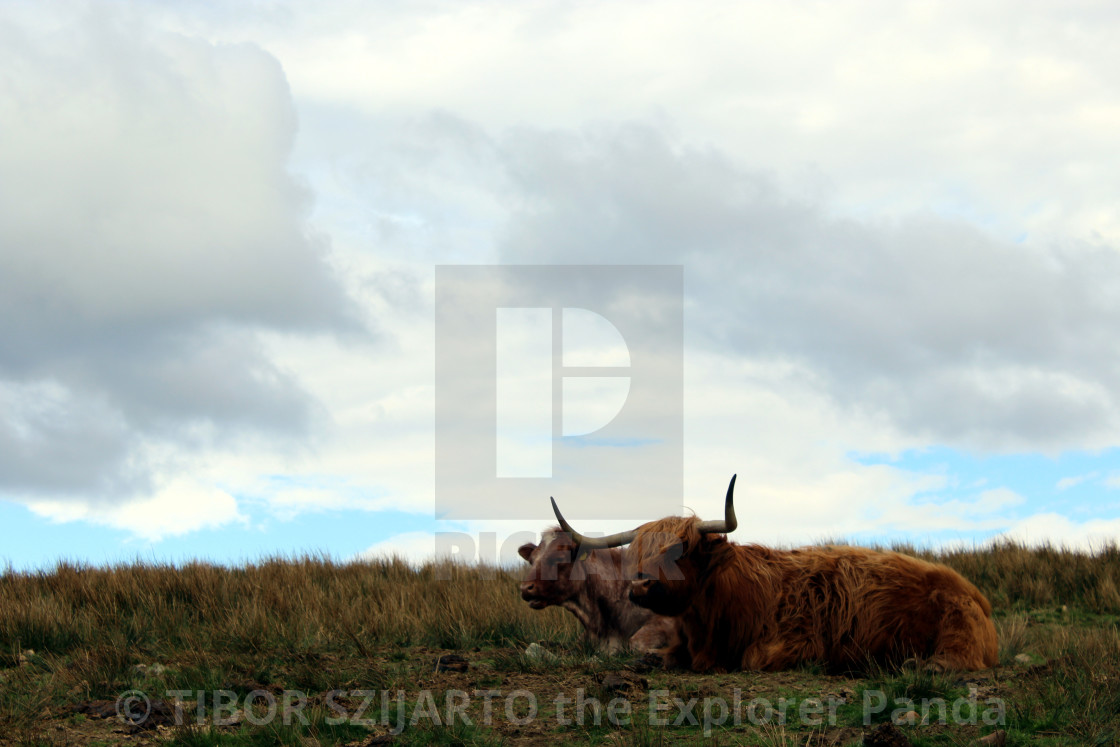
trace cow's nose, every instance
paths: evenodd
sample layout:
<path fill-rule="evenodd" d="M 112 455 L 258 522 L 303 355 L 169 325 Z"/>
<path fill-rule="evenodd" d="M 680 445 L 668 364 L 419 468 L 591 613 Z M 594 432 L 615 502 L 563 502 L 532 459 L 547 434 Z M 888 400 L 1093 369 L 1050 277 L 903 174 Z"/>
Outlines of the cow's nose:
<path fill-rule="evenodd" d="M 535 582 L 530 582 L 521 583 L 520 590 L 523 595 L 528 594 L 532 594 L 536 592 Z"/>
<path fill-rule="evenodd" d="M 633 580 L 631 586 L 631 594 L 648 594 L 653 584 L 653 580 L 648 578 Z"/>

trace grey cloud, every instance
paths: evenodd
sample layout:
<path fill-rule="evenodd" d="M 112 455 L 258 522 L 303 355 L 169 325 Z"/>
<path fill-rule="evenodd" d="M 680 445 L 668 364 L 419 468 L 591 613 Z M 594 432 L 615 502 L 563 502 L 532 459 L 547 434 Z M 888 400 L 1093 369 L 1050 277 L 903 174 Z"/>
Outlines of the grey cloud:
<path fill-rule="evenodd" d="M 0 117 L 6 129 L 0 143 L 0 382 L 12 405 L 0 417 L 4 457 L 0 472 L 0 490 L 98 495 L 124 485 L 141 486 L 149 476 L 139 448 L 152 438 L 193 446 L 200 431 L 220 440 L 247 433 L 302 438 L 318 409 L 288 374 L 274 367 L 254 340 L 257 330 L 366 336 L 365 324 L 325 260 L 327 242 L 307 229 L 310 194 L 286 169 L 297 123 L 283 71 L 272 57 L 252 45 L 217 45 L 157 30 L 120 9 L 102 8 L 44 21 L 32 10 L 0 27 L 0 42 L 6 50 L 0 73 Z M 54 405 L 38 401 L 46 392 L 56 392 Z"/>
<path fill-rule="evenodd" d="M 654 128 L 637 125 L 558 133 L 522 130 L 506 139 L 501 150 L 520 193 L 500 253 L 505 262 L 680 263 L 685 266 L 688 340 L 731 355 L 798 362 L 838 404 L 885 416 L 907 432 L 941 441 L 983 448 L 1086 448 L 1115 442 L 1120 422 L 1120 349 L 1112 342 L 1120 321 L 1120 254 L 1112 248 L 1081 245 L 1037 247 L 1001 243 L 971 226 L 930 215 L 885 223 L 838 218 L 822 204 L 787 197 L 766 174 L 753 172 L 718 152 L 679 147 Z"/>
<path fill-rule="evenodd" d="M 136 444 L 124 420 L 104 400 L 88 397 L 81 398 L 54 382 L 45 381 L 22 385 L 0 382 L 0 402 L 3 406 L 3 416 L 0 420 L 0 470 L 4 487 L 22 491 L 93 491 L 103 493 L 134 486 L 135 475 L 127 468 L 128 454 Z"/>
<path fill-rule="evenodd" d="M 377 210 L 398 218 L 382 236 L 392 251 L 441 263 L 471 262 L 544 263 L 681 263 L 685 268 L 689 345 L 753 359 L 794 362 L 807 381 L 842 406 L 884 418 L 914 437 L 985 449 L 1093 448 L 1114 442 L 1120 420 L 1120 361 L 1113 341 L 1120 317 L 1120 256 L 1111 246 L 1019 245 L 998 241 L 972 225 L 930 214 L 889 221 L 838 216 L 820 195 L 792 194 L 775 175 L 752 169 L 718 149 L 681 147 L 656 127 L 640 124 L 549 130 L 520 128 L 495 136 L 445 113 L 406 121 L 368 120 L 352 128 L 372 144 L 366 158 L 349 162 L 351 183 Z"/>
<path fill-rule="evenodd" d="M 101 381 L 110 400 L 118 404 L 129 423 L 148 432 L 177 436 L 181 429 L 198 425 L 235 431 L 238 427 L 286 433 L 306 430 L 317 408 L 309 396 L 269 360 L 251 333 L 239 330 L 201 329 L 183 337 L 165 335 L 144 350 L 131 350 L 127 356 L 102 362 Z"/>

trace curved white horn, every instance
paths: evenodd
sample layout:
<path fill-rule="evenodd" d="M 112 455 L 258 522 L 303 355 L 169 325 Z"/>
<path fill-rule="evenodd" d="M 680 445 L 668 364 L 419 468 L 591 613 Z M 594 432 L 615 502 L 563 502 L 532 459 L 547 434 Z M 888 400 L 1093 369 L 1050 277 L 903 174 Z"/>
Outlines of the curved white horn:
<path fill-rule="evenodd" d="M 565 532 L 569 533 L 583 551 L 618 547 L 630 543 L 637 534 L 637 530 L 632 530 L 599 538 L 587 537 L 575 531 L 563 517 L 556 503 L 555 499 L 550 497 L 555 515 L 561 527 Z"/>

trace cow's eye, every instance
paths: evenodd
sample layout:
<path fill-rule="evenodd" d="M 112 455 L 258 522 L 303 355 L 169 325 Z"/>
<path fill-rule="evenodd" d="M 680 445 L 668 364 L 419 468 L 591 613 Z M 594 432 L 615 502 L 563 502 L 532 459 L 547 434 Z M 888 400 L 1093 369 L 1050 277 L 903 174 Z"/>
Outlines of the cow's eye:
<path fill-rule="evenodd" d="M 635 580 L 644 580 L 651 579 L 654 577 L 650 574 L 645 572 L 639 572 L 635 574 Z"/>

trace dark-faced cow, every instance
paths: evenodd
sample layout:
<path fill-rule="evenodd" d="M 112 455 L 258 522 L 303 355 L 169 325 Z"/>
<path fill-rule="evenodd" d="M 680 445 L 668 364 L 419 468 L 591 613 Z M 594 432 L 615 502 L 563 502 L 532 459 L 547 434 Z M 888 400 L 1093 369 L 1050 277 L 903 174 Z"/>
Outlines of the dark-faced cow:
<path fill-rule="evenodd" d="M 784 551 L 732 543 L 724 535 L 737 527 L 733 504 L 734 476 L 727 491 L 723 521 L 701 521 L 694 517 L 671 517 L 645 524 L 635 530 L 601 538 L 586 538 L 572 530 L 552 502 L 561 526 L 582 546 L 601 549 L 629 544 L 625 557 L 625 573 L 630 582 L 630 598 L 641 607 L 679 620 L 679 642 L 664 657 L 668 666 L 688 667 L 696 671 L 779 670 L 814 661 L 836 671 L 860 670 L 872 662 L 890 665 L 914 658 L 936 669 L 973 670 L 994 666 L 997 660 L 997 640 L 989 602 L 974 585 L 948 567 L 901 554 L 854 547 L 826 547 Z"/>
<path fill-rule="evenodd" d="M 640 651 L 652 651 L 664 648 L 674 641 L 675 621 L 656 615 L 650 610 L 633 604 L 629 599 L 630 583 L 623 574 L 622 551 L 618 549 L 593 550 L 578 558 L 579 549 L 571 536 L 555 527 L 543 533 L 540 545 L 528 543 L 519 548 L 520 556 L 531 564 L 520 588 L 521 596 L 534 609 L 542 609 L 551 605 L 561 606 L 571 612 L 584 627 L 589 638 L 604 650 L 613 653 L 628 647 Z"/>

